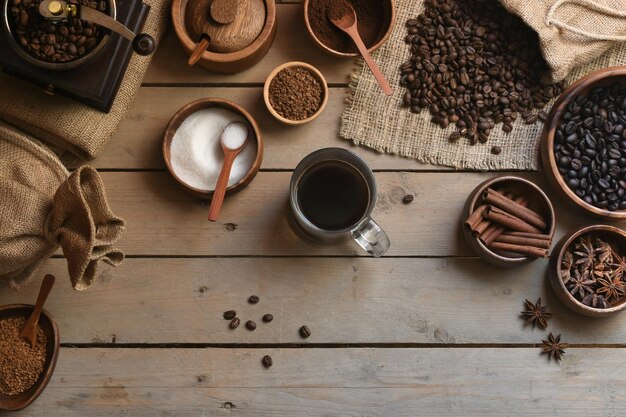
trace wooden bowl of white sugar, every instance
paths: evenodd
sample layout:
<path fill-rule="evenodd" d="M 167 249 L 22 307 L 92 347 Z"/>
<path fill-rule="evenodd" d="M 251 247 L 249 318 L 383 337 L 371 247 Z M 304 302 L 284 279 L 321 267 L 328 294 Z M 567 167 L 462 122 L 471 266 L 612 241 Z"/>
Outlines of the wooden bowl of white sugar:
<path fill-rule="evenodd" d="M 193 195 L 202 199 L 211 199 L 223 163 L 224 155 L 220 142 L 221 133 L 228 124 L 235 122 L 247 123 L 251 134 L 246 145 L 234 162 L 226 193 L 231 194 L 238 192 L 250 183 L 259 171 L 263 156 L 263 143 L 259 127 L 250 114 L 237 104 L 220 98 L 204 98 L 192 102 L 181 108 L 171 119 L 164 133 L 163 152 L 165 162 L 170 173 L 182 188 Z"/>

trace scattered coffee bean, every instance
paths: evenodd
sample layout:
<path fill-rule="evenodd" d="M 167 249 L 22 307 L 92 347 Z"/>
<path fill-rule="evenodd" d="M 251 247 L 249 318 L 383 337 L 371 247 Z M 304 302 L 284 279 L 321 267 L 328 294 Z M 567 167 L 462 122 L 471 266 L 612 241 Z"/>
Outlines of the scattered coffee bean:
<path fill-rule="evenodd" d="M 534 110 L 544 108 L 549 101 L 559 95 L 565 84 L 541 84 L 541 78 L 550 70 L 541 54 L 537 34 L 524 24 L 522 20 L 506 11 L 497 1 L 475 0 L 427 0 L 423 14 L 406 22 L 408 34 L 405 41 L 410 45 L 411 59 L 401 66 L 401 84 L 407 88 L 402 102 L 413 114 L 428 110 L 432 116 L 431 121 L 445 128 L 454 123 L 458 130 L 449 136 L 449 142 L 458 141 L 461 136 L 466 137 L 472 145 L 486 142 L 496 124 L 503 124 L 502 129 L 505 133 L 511 132 L 520 112 L 525 123 L 534 123 L 544 115 L 535 114 Z"/>
<path fill-rule="evenodd" d="M 567 105 L 555 132 L 554 145 L 555 160 L 559 171 L 568 187 L 582 200 L 593 206 L 611 211 L 626 210 L 626 89 L 617 84 L 607 87 L 598 87 L 593 89 L 586 95 L 579 95 Z"/>
<path fill-rule="evenodd" d="M 306 326 L 302 326 L 299 330 L 300 336 L 303 338 L 307 338 L 311 336 L 311 330 L 305 325 Z"/>
<path fill-rule="evenodd" d="M 548 113 L 544 110 L 542 110 L 538 112 L 538 119 L 543 122 L 545 122 L 546 121 L 548 117 Z"/>
<path fill-rule="evenodd" d="M 255 330 L 257 326 L 255 322 L 250 320 L 246 322 L 245 325 L 246 328 L 251 331 Z"/>
<path fill-rule="evenodd" d="M 269 368 L 273 365 L 273 361 L 271 357 L 269 355 L 265 355 L 262 359 L 262 363 L 265 368 Z"/>
<path fill-rule="evenodd" d="M 70 16 L 67 20 L 53 23 L 40 17 L 39 6 L 42 0 L 25 0 L 19 1 L 13 0 L 10 12 L 12 17 L 11 28 L 19 44 L 34 57 L 47 62 L 68 62 L 73 61 L 90 52 L 97 46 L 104 34 L 96 24 Z M 84 7 L 97 8 L 104 6 L 99 10 L 106 13 L 108 7 L 106 1 L 100 7 L 96 1 L 74 0 L 73 3 L 77 3 Z"/>
<path fill-rule="evenodd" d="M 405 204 L 409 204 L 414 201 L 414 196 L 410 194 L 406 194 L 408 195 L 405 195 L 402 201 Z"/>
<path fill-rule="evenodd" d="M 265 314 L 262 319 L 264 321 L 262 322 L 268 323 L 272 321 L 273 319 L 273 315 L 271 314 Z"/>
<path fill-rule="evenodd" d="M 230 328 L 232 329 L 236 329 L 240 324 L 240 319 L 237 317 L 236 317 L 232 319 L 229 325 Z"/>
<path fill-rule="evenodd" d="M 236 311 L 232 310 L 230 310 L 223 313 L 223 318 L 227 320 L 231 320 L 236 317 Z"/>
<path fill-rule="evenodd" d="M 494 155 L 499 155 L 501 152 L 501 148 L 498 146 L 493 146 L 491 149 L 491 153 Z"/>
<path fill-rule="evenodd" d="M 249 297 L 248 302 L 251 304 L 257 304 L 260 300 L 259 296 L 253 295 Z"/>

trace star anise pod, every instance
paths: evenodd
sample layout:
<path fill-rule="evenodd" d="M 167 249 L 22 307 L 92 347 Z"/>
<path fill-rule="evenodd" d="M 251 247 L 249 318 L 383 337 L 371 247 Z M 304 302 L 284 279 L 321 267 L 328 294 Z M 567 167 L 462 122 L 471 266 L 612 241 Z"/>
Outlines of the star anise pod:
<path fill-rule="evenodd" d="M 589 272 L 585 271 L 581 273 L 579 270 L 575 269 L 574 272 L 574 276 L 572 279 L 569 289 L 570 293 L 575 296 L 578 294 L 578 298 L 582 299 L 588 294 L 593 292 L 593 289 L 589 286 L 594 284 L 596 281 L 589 279 Z"/>
<path fill-rule="evenodd" d="M 541 306 L 541 298 L 538 298 L 534 304 L 526 298 L 525 302 L 526 310 L 521 312 L 521 315 L 526 318 L 526 322 L 532 323 L 533 327 L 537 325 L 545 329 L 547 326 L 547 321 L 552 315 L 552 313 L 548 312 L 545 306 Z"/>
<path fill-rule="evenodd" d="M 611 245 L 601 239 L 597 238 L 595 241 L 595 252 L 597 256 L 598 261 L 602 263 L 608 263 L 612 262 L 613 258 L 613 251 Z"/>
<path fill-rule="evenodd" d="M 609 308 L 610 304 L 605 300 L 604 296 L 593 293 L 586 296 L 582 301 L 585 305 L 595 308 Z"/>
<path fill-rule="evenodd" d="M 606 299 L 609 303 L 613 300 L 615 301 L 625 294 L 625 288 L 620 276 L 614 276 L 607 279 L 598 279 L 599 288 L 596 291 L 596 293 L 605 295 Z"/>
<path fill-rule="evenodd" d="M 547 340 L 542 340 L 542 354 L 548 353 L 549 359 L 554 359 L 558 361 L 562 360 L 562 356 L 565 352 L 565 350 L 568 346 L 568 344 L 560 342 L 561 337 L 560 333 L 556 338 L 552 333 L 549 333 Z"/>
<path fill-rule="evenodd" d="M 560 275 L 563 283 L 567 285 L 572 279 L 571 271 L 574 261 L 572 252 L 566 251 L 563 256 L 561 264 Z"/>
<path fill-rule="evenodd" d="M 613 262 L 609 265 L 612 269 L 612 276 L 619 276 L 623 282 L 626 271 L 626 256 L 621 256 L 614 252 L 613 255 Z"/>
<path fill-rule="evenodd" d="M 579 266 L 582 270 L 586 270 L 591 269 L 594 263 L 596 254 L 595 253 L 595 249 L 591 239 L 587 237 L 583 237 L 576 245 L 577 250 L 573 253 L 579 258 L 575 260 L 575 265 Z"/>

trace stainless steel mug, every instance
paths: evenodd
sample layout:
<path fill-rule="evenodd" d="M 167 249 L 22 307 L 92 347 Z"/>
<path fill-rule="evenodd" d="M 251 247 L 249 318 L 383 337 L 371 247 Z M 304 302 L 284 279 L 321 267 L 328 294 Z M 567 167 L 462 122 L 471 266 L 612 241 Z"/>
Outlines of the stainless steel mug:
<path fill-rule="evenodd" d="M 325 148 L 312 153 L 305 157 L 298 165 L 293 174 L 290 185 L 289 204 L 290 210 L 289 215 L 291 225 L 300 236 L 307 240 L 323 244 L 336 244 L 351 237 L 365 250 L 370 254 L 376 257 L 382 256 L 390 247 L 390 240 L 384 231 L 370 216 L 376 202 L 376 185 L 374 176 L 368 165 L 357 155 L 347 150 L 339 148 Z M 310 211 L 310 207 L 303 206 L 303 204 L 311 204 L 303 200 L 301 193 L 303 184 L 311 174 L 313 169 L 321 170 L 336 167 L 350 168 L 350 172 L 359 177 L 357 181 L 362 181 L 365 190 L 362 197 L 363 209 L 361 214 L 348 224 L 334 227 L 324 226 L 304 214 Z M 331 182 L 335 179 L 329 176 L 327 186 L 339 186 Z"/>

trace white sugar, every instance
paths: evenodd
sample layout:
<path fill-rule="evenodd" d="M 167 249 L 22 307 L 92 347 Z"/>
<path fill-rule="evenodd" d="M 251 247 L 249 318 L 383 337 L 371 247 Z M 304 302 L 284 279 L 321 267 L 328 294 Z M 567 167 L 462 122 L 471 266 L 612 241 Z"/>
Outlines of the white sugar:
<path fill-rule="evenodd" d="M 201 190 L 210 191 L 214 190 L 223 163 L 224 153 L 220 142 L 220 138 L 226 126 L 234 122 L 244 123 L 244 126 L 252 131 L 247 122 L 241 115 L 222 108 L 215 107 L 198 111 L 192 114 L 183 121 L 173 137 L 170 150 L 172 168 L 177 177 L 188 185 Z M 235 184 L 245 177 L 255 161 L 257 153 L 257 142 L 251 138 L 235 160 L 229 178 L 229 186 Z"/>
<path fill-rule="evenodd" d="M 246 124 L 237 122 L 229 125 L 225 128 L 222 137 L 223 144 L 230 149 L 239 149 L 245 142 L 248 135 L 248 128 Z"/>

